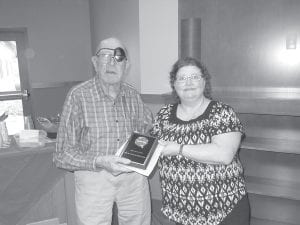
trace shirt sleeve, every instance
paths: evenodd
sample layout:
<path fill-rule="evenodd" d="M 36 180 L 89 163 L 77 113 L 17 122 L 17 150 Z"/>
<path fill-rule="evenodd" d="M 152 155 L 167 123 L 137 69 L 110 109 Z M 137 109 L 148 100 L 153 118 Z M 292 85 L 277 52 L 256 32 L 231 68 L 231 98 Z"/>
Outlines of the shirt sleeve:
<path fill-rule="evenodd" d="M 96 170 L 95 163 L 96 157 L 92 155 L 88 154 L 88 150 L 89 146 L 83 145 L 82 140 L 88 131 L 83 127 L 83 119 L 84 115 L 81 107 L 80 100 L 70 91 L 67 96 L 64 105 L 59 128 L 57 138 L 56 150 L 53 157 L 53 160 L 57 167 L 73 171 L 76 170 Z"/>
<path fill-rule="evenodd" d="M 143 101 L 140 95 L 138 93 L 137 97 L 138 109 L 139 107 L 138 114 L 138 129 L 136 129 L 140 132 L 144 133 L 148 133 L 151 128 L 153 124 L 153 116 L 152 112 L 149 108 Z"/>
<path fill-rule="evenodd" d="M 222 106 L 218 108 L 213 116 L 212 123 L 212 131 L 211 129 L 212 136 L 230 132 L 240 132 L 244 135 L 244 130 L 243 126 L 232 107 L 224 104 Z"/>
<path fill-rule="evenodd" d="M 154 122 L 152 127 L 150 131 L 150 134 L 153 136 L 157 137 L 161 137 L 162 133 L 163 125 L 162 120 L 162 116 L 167 110 L 167 106 L 165 106 L 161 108 L 156 115 L 154 119 Z"/>

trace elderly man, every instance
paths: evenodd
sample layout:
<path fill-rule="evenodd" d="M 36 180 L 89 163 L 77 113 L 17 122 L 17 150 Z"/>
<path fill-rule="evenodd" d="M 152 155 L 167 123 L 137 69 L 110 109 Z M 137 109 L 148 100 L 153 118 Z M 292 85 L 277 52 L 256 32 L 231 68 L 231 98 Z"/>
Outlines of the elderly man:
<path fill-rule="evenodd" d="M 70 90 L 65 101 L 57 141 L 57 147 L 54 156 L 54 162 L 58 167 L 74 171 L 75 183 L 75 200 L 79 225 L 110 225 L 112 218 L 112 206 L 115 201 L 118 207 L 118 219 L 120 225 L 149 225 L 151 212 L 148 179 L 143 176 L 127 169 L 121 165 L 130 163 L 130 160 L 114 156 L 117 150 L 127 139 L 133 131 L 146 132 L 152 123 L 152 114 L 143 103 L 139 94 L 131 86 L 124 82 L 124 77 L 129 67 L 129 61 L 127 51 L 124 45 L 117 38 L 109 38 L 100 42 L 95 55 L 91 58 L 97 75 L 93 78 L 74 87 Z"/>

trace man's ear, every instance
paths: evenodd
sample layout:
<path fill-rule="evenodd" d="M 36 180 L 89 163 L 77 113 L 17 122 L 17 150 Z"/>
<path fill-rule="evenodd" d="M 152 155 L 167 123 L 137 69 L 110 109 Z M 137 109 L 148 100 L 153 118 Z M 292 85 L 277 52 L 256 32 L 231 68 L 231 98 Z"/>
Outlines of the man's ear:
<path fill-rule="evenodd" d="M 125 72 L 128 73 L 130 68 L 130 64 L 129 60 L 126 60 L 126 63 Z"/>
<path fill-rule="evenodd" d="M 92 62 L 96 73 L 97 71 L 98 73 L 98 60 L 97 56 L 93 56 L 91 59 Z"/>

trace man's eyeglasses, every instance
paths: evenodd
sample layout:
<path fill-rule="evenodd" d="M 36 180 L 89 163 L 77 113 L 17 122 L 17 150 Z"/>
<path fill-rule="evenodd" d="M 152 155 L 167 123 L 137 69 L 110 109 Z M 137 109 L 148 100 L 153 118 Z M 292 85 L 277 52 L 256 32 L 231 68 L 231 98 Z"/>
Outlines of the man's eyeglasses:
<path fill-rule="evenodd" d="M 98 56 L 101 62 L 103 63 L 107 63 L 111 61 L 112 59 L 116 62 L 119 63 L 127 59 L 126 54 L 123 48 L 119 47 L 114 49 L 108 48 L 102 48 L 97 51 L 96 56 Z M 100 52 L 103 50 L 109 50 L 113 51 L 113 54 L 106 52 Z"/>
<path fill-rule="evenodd" d="M 199 80 L 203 79 L 201 75 L 197 74 L 190 74 L 192 75 L 187 75 L 181 76 L 177 78 L 176 77 L 176 82 L 180 84 L 182 84 L 186 82 L 187 80 L 196 81 L 201 81 Z"/>

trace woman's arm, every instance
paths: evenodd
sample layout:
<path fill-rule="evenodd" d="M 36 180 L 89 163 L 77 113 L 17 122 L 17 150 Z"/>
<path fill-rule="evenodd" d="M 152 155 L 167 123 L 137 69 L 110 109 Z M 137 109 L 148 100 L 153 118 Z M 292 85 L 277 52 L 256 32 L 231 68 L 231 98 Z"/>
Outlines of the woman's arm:
<path fill-rule="evenodd" d="M 241 139 L 242 133 L 238 132 L 231 132 L 227 133 L 212 136 L 212 142 L 207 144 L 187 145 L 183 145 L 181 155 L 191 159 L 197 161 L 204 163 L 217 164 L 229 164 L 233 159 L 239 147 Z M 174 142 L 163 143 L 166 145 L 162 152 L 163 155 L 175 155 L 179 154 L 180 149 L 180 145 Z"/>

